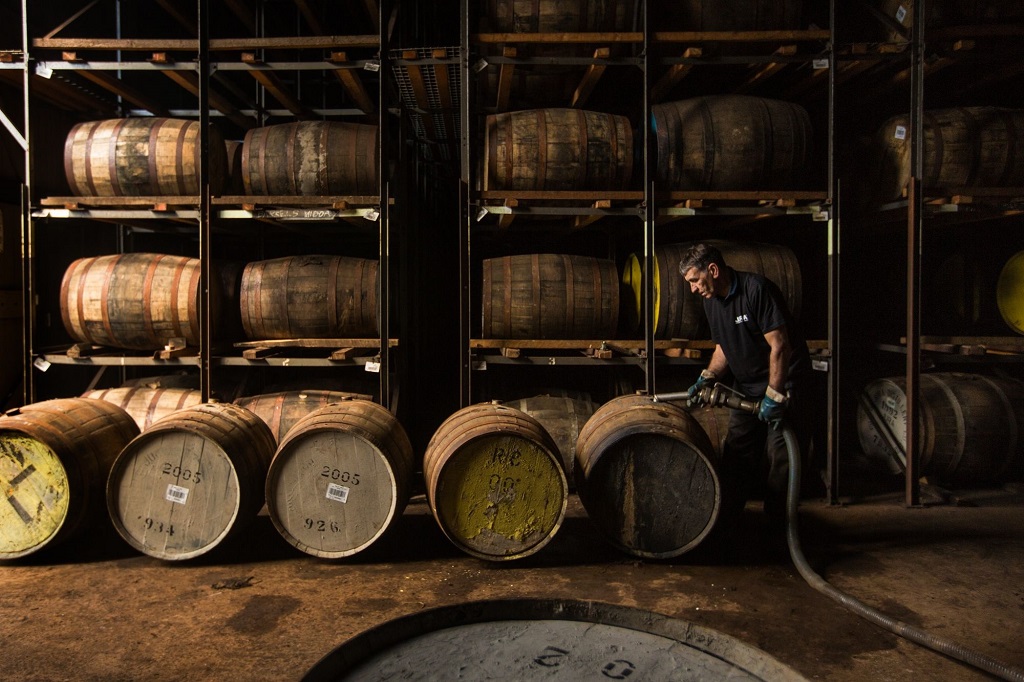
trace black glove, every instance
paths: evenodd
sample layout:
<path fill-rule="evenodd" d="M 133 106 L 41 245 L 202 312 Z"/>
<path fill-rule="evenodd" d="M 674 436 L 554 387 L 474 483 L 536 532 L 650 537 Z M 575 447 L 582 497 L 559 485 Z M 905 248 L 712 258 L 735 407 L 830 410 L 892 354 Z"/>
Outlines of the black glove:
<path fill-rule="evenodd" d="M 688 407 L 694 407 L 704 403 L 699 394 L 700 390 L 705 386 L 713 383 L 718 378 L 715 374 L 709 370 L 705 369 L 701 373 L 696 382 L 689 388 L 687 392 L 689 396 L 687 402 Z"/>
<path fill-rule="evenodd" d="M 774 429 L 778 429 L 788 405 L 788 401 L 785 396 L 770 388 L 761 401 L 759 411 L 757 416 L 761 420 L 771 425 Z M 773 398 L 769 393 L 773 394 L 777 397 Z M 782 398 L 781 401 L 775 398 Z"/>

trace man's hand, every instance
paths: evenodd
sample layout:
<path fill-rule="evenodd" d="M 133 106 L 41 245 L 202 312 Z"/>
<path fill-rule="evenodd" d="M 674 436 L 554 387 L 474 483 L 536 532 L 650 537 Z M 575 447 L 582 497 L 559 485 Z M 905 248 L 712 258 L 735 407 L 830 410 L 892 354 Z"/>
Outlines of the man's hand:
<path fill-rule="evenodd" d="M 785 395 L 780 393 L 769 387 L 765 395 L 760 403 L 760 408 L 757 416 L 762 421 L 766 422 L 774 428 L 778 429 L 788 405 L 788 400 Z"/>
<path fill-rule="evenodd" d="M 694 407 L 704 403 L 699 394 L 702 388 L 714 382 L 717 378 L 714 372 L 706 369 L 701 372 L 696 382 L 687 391 L 689 397 L 686 404 L 690 407 Z"/>

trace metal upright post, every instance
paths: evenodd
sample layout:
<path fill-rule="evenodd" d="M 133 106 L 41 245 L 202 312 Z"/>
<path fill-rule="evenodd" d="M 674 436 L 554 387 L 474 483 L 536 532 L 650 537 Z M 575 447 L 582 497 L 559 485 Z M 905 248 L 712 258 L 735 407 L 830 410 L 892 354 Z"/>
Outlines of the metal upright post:
<path fill-rule="evenodd" d="M 209 82 L 211 65 L 209 51 L 209 0 L 198 0 L 197 11 L 198 37 L 198 101 L 200 132 L 200 150 L 199 189 L 200 193 L 199 220 L 200 296 L 200 311 L 201 329 L 199 354 L 200 368 L 200 388 L 202 402 L 209 402 L 211 395 L 211 380 L 212 328 L 213 323 L 211 298 L 212 266 L 211 239 L 211 202 L 209 176 L 210 121 L 209 108 Z"/>
<path fill-rule="evenodd" d="M 830 0 L 829 7 L 830 12 L 828 53 L 828 151 L 827 167 L 829 202 L 827 245 L 829 287 L 828 310 L 828 345 L 830 352 L 827 380 L 827 426 L 826 481 L 828 504 L 838 503 L 839 468 L 839 417 L 841 404 L 840 397 L 839 357 L 840 317 L 840 209 L 838 202 L 840 194 L 834 172 L 835 41 L 835 0 Z"/>
<path fill-rule="evenodd" d="M 21 0 L 22 20 L 23 74 L 23 116 L 24 164 L 25 180 L 22 186 L 21 206 L 22 210 L 21 235 L 23 318 L 23 403 L 29 404 L 35 401 L 35 389 L 33 377 L 33 356 L 36 320 L 35 309 L 34 273 L 34 236 L 35 226 L 31 215 L 32 183 L 33 173 L 30 116 L 30 84 L 31 66 L 28 31 L 29 18 L 28 13 L 28 0 Z"/>
<path fill-rule="evenodd" d="M 379 20 L 379 48 L 378 95 L 377 109 L 379 137 L 378 170 L 378 185 L 380 204 L 378 211 L 379 267 L 378 319 L 380 343 L 379 350 L 379 381 L 380 401 L 383 406 L 391 408 L 390 318 L 391 304 L 390 298 L 391 282 L 390 255 L 390 215 L 389 200 L 390 196 L 389 159 L 390 140 L 389 133 L 389 115 L 386 103 L 386 79 L 391 70 L 388 62 L 389 56 L 388 23 L 390 4 L 382 1 L 378 4 Z"/>
<path fill-rule="evenodd" d="M 653 153 L 654 137 L 651 133 L 651 105 L 650 96 L 652 72 L 650 48 L 651 30 L 647 0 L 642 3 L 643 52 L 642 63 L 644 84 L 642 109 L 643 153 L 644 209 L 643 213 L 644 227 L 644 265 L 642 278 L 643 300 L 643 327 L 645 335 L 645 389 L 649 396 L 656 393 L 655 379 L 655 365 L 654 290 L 655 237 L 654 222 L 657 209 L 654 190 L 655 166 L 655 154 Z"/>
<path fill-rule="evenodd" d="M 459 275 L 460 284 L 459 305 L 460 383 L 460 407 L 468 406 L 472 401 L 472 390 L 471 309 L 470 255 L 471 251 L 470 239 L 473 217 L 471 208 L 472 196 L 472 155 L 470 115 L 471 69 L 469 58 L 470 41 L 469 0 L 461 0 L 460 17 L 460 71 L 460 114 L 460 198 Z"/>
<path fill-rule="evenodd" d="M 920 351 L 920 288 L 921 248 L 923 217 L 922 213 L 923 135 L 923 72 L 925 0 L 917 0 L 913 8 L 913 24 L 911 38 L 911 86 L 909 132 L 911 143 L 911 172 L 908 191 L 907 230 L 907 255 L 906 378 L 905 501 L 907 506 L 919 506 L 920 492 L 918 481 L 919 449 L 917 429 L 919 407 Z"/>

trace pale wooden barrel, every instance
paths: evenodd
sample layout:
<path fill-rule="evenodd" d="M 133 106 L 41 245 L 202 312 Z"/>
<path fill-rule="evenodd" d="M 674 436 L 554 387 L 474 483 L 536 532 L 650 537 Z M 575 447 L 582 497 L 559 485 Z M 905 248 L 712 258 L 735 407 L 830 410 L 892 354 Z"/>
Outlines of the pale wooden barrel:
<path fill-rule="evenodd" d="M 329 390 L 293 390 L 256 395 L 237 399 L 234 403 L 251 411 L 263 420 L 270 429 L 277 443 L 281 443 L 283 439 L 297 423 L 311 413 L 334 403 L 352 399 L 371 400 L 372 396 L 363 394 Z"/>
<path fill-rule="evenodd" d="M 159 195 L 191 196 L 199 194 L 200 140 L 200 125 L 197 121 L 169 118 L 148 117 L 114 119 L 79 123 L 72 128 L 66 139 L 64 153 L 65 173 L 73 194 L 80 196 L 136 196 Z M 218 194 L 222 191 L 227 163 L 224 141 L 217 129 L 211 125 L 209 132 L 209 183 L 212 193 Z"/>
<path fill-rule="evenodd" d="M 125 387 L 87 391 L 82 397 L 103 400 L 124 409 L 136 423 L 141 431 L 146 430 L 154 422 L 179 410 L 202 403 L 202 393 L 195 389 L 169 388 L 151 388 L 141 387 Z"/>
<path fill-rule="evenodd" d="M 374 125 L 324 121 L 302 121 L 250 129 L 245 135 L 242 154 L 242 176 L 246 193 L 254 195 L 292 195 L 315 196 L 338 195 L 378 195 L 378 128 Z"/>
<path fill-rule="evenodd" d="M 423 465 L 428 501 L 434 516 L 445 535 L 460 549 L 474 557 L 494 561 L 516 559 L 536 553 L 553 538 L 561 526 L 567 506 L 567 482 L 555 443 L 537 420 L 518 410 L 498 404 L 481 404 L 467 407 L 451 415 L 436 431 L 426 449 Z"/>
<path fill-rule="evenodd" d="M 938 372 L 920 375 L 918 432 L 921 452 L 919 473 L 951 488 L 994 483 L 1020 474 L 1024 441 L 1024 384 L 1016 380 L 953 372 Z M 857 427 L 860 444 L 866 455 L 875 460 L 885 462 L 895 472 L 904 470 L 906 461 L 906 408 L 905 377 L 893 377 L 872 381 L 862 390 L 857 411 Z"/>
<path fill-rule="evenodd" d="M 487 28 L 494 32 L 537 33 L 630 31 L 633 25 L 636 0 L 488 0 L 483 7 Z"/>
<path fill-rule="evenodd" d="M 962 107 L 958 108 L 926 110 L 922 119 L 923 135 L 923 173 L 921 181 L 925 189 L 937 188 L 954 191 L 965 187 L 1018 187 L 1024 184 L 1024 110 L 993 107 Z M 876 135 L 875 144 L 879 167 L 874 181 L 883 200 L 900 198 L 910 178 L 911 139 L 908 116 L 900 115 L 887 120 Z"/>
<path fill-rule="evenodd" d="M 583 428 L 577 441 L 575 475 L 578 493 L 590 517 L 611 544 L 633 555 L 646 558 L 664 558 L 678 556 L 698 546 L 715 527 L 722 504 L 722 484 L 713 447 L 701 426 L 680 407 L 664 402 L 655 403 L 650 396 L 630 395 L 616 398 L 601 406 Z"/>
<path fill-rule="evenodd" d="M 710 336 L 701 296 L 692 292 L 679 270 L 679 263 L 686 250 L 695 243 L 681 243 L 655 247 L 654 302 L 654 320 L 657 338 L 701 339 Z M 728 242 L 717 240 L 703 240 L 721 251 L 727 265 L 737 270 L 756 273 L 764 276 L 778 287 L 794 317 L 798 319 L 802 306 L 802 282 L 800 266 L 795 253 L 788 247 L 776 244 Z M 642 319 L 644 301 L 642 295 L 642 268 L 640 256 L 633 254 L 628 259 L 623 272 L 623 282 L 632 295 L 629 300 L 627 325 L 632 329 L 637 329 Z"/>
<path fill-rule="evenodd" d="M 1019 334 L 1024 334 L 1024 251 L 1020 251 L 1011 256 L 1002 266 L 996 286 L 996 300 L 998 309 L 1003 320 L 1013 331 Z"/>
<path fill-rule="evenodd" d="M 541 190 L 566 191 L 627 189 L 631 181 L 633 170 L 633 133 L 628 119 L 623 116 L 572 109 L 549 108 L 505 113 L 487 116 L 484 166 L 486 170 L 485 190 Z"/>
<path fill-rule="evenodd" d="M 255 518 L 263 506 L 266 474 L 276 446 L 269 428 L 254 414 L 234 404 L 207 403 L 179 411 L 155 423 L 124 447 L 111 470 L 107 488 L 108 511 L 118 533 L 136 550 L 159 559 L 184 560 L 202 555 L 244 530 Z"/>
<path fill-rule="evenodd" d="M 585 256 L 556 254 L 526 254 L 483 260 L 482 311 L 482 338 L 542 339 L 613 338 L 617 331 L 619 310 L 619 282 L 614 261 Z"/>
<path fill-rule="evenodd" d="M 310 255 L 251 262 L 243 270 L 240 297 L 241 322 L 249 339 L 328 338 L 369 337 L 377 335 L 378 260 L 335 256 Z"/>
<path fill-rule="evenodd" d="M 77 259 L 67 268 L 61 284 L 60 305 L 62 319 L 66 330 L 75 341 L 128 349 L 153 350 L 163 348 L 171 338 L 184 338 L 189 345 L 198 346 L 201 340 L 199 307 L 201 266 L 198 259 L 179 256 L 145 253 L 132 253 Z M 210 283 L 212 310 L 211 318 L 215 325 L 220 307 L 220 284 L 215 276 Z"/>
<path fill-rule="evenodd" d="M 809 114 L 802 106 L 784 101 L 741 95 L 718 95 L 693 98 L 651 106 L 651 120 L 657 146 L 657 179 L 669 190 L 774 190 L 797 189 L 811 160 L 812 130 Z"/>
<path fill-rule="evenodd" d="M 44 401 L 10 411 L 0 418 L 0 488 L 6 497 L 0 507 L 0 560 L 25 556 L 68 539 L 94 522 L 106 520 L 103 503 L 104 488 L 111 466 L 121 449 L 140 432 L 137 425 L 124 410 L 107 402 L 84 398 L 72 398 Z"/>
<path fill-rule="evenodd" d="M 539 395 L 533 397 L 504 402 L 506 406 L 519 410 L 538 420 L 557 444 L 569 486 L 570 493 L 575 490 L 573 471 L 576 441 L 581 429 L 599 406 L 593 401 L 557 395 Z"/>
<path fill-rule="evenodd" d="M 382 537 L 402 514 L 411 493 L 414 463 L 412 446 L 404 429 L 394 416 L 382 406 L 366 400 L 344 400 L 315 410 L 299 421 L 281 442 L 270 466 L 266 482 L 268 513 L 275 527 L 288 543 L 307 554 L 324 558 L 347 557 L 362 551 Z"/>

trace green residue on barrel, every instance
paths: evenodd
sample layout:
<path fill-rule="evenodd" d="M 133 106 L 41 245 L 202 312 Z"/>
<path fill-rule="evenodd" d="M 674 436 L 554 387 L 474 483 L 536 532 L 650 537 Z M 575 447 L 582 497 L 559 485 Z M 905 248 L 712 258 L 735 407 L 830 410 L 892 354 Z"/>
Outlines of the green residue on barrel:
<path fill-rule="evenodd" d="M 439 486 L 438 509 L 445 527 L 452 537 L 474 550 L 487 555 L 504 556 L 519 553 L 542 541 L 556 530 L 561 517 L 566 491 L 563 477 L 552 455 L 532 441 L 512 436 L 493 436 L 475 440 L 452 455 L 442 471 L 443 485 Z"/>

